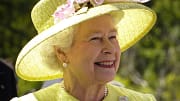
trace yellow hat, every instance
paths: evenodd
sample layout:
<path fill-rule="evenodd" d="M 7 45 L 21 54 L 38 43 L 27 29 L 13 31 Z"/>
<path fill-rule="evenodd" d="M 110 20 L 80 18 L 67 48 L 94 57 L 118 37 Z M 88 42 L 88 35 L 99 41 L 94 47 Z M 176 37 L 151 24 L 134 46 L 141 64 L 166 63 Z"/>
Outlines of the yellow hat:
<path fill-rule="evenodd" d="M 92 18 L 105 14 L 109 14 L 113 13 L 113 17 L 116 19 L 118 34 L 118 39 L 122 53 L 124 51 L 133 45 L 145 35 L 151 29 L 154 24 L 156 20 L 156 15 L 154 11 L 147 7 L 139 3 L 129 0 L 99 0 L 100 1 L 105 1 L 99 4 L 91 1 L 99 1 L 97 0 L 86 0 L 71 0 L 65 1 L 67 0 L 40 0 L 34 7 L 32 11 L 32 18 L 34 25 L 38 31 L 38 35 L 36 36 L 30 41 L 26 45 L 22 50 L 19 55 L 16 62 L 16 71 L 17 75 L 26 80 L 33 81 L 41 81 L 59 78 L 62 77 L 63 73 L 60 69 L 60 65 L 55 57 L 54 51 L 52 45 L 58 41 L 53 38 L 57 36 L 61 36 L 65 29 L 70 27 Z M 62 19 L 56 20 L 60 17 L 53 13 L 59 13 L 57 9 L 65 8 L 66 4 L 68 4 L 68 1 L 72 1 L 73 1 L 72 5 L 68 5 L 68 7 L 74 5 L 80 5 L 77 11 L 75 7 L 75 11 L 69 15 L 63 15 Z M 94 5 L 88 8 L 86 7 L 88 5 L 92 4 Z M 78 1 L 83 1 L 79 3 Z M 82 10 L 84 8 L 87 10 Z M 85 6 L 81 5 L 86 4 Z"/>

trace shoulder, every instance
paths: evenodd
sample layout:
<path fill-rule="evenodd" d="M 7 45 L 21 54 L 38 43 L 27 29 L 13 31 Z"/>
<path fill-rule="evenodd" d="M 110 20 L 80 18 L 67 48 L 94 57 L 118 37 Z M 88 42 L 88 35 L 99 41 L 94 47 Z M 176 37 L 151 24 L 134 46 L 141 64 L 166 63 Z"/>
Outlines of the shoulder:
<path fill-rule="evenodd" d="M 10 100 L 11 101 L 56 101 L 51 99 L 53 99 L 56 98 L 54 97 L 58 95 L 55 95 L 59 93 L 58 92 L 59 84 L 54 84 L 50 86 L 45 88 L 41 89 L 38 91 L 31 93 L 25 95 L 20 97 L 16 97 Z"/>
<path fill-rule="evenodd" d="M 119 99 L 123 98 L 124 97 L 128 97 L 126 98 L 130 101 L 156 101 L 155 97 L 151 94 L 147 94 L 139 92 L 129 89 L 128 89 L 124 87 L 119 86 L 112 84 L 108 84 L 108 87 L 110 94 L 116 95 L 118 98 Z"/>
<path fill-rule="evenodd" d="M 59 83 L 55 83 L 57 84 L 54 84 L 45 88 L 41 89 L 38 91 L 34 92 L 34 94 L 38 100 L 39 101 L 56 101 L 56 98 L 59 94 L 60 88 L 59 90 L 60 86 Z"/>
<path fill-rule="evenodd" d="M 23 96 L 19 97 L 16 97 L 10 100 L 11 101 L 38 101 L 34 95 L 33 93 L 30 93 Z"/>

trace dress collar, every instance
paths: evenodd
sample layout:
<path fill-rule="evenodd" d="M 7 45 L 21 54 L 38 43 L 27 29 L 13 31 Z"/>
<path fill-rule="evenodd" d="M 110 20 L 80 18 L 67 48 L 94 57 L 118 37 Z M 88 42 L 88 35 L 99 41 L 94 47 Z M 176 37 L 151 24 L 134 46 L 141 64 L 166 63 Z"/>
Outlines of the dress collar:
<path fill-rule="evenodd" d="M 108 91 L 108 95 L 105 97 L 103 101 L 129 101 L 127 96 L 124 96 L 126 95 L 122 93 L 117 91 L 116 88 L 114 88 L 112 84 L 107 84 Z M 79 100 L 67 92 L 64 88 L 64 87 L 63 83 L 60 83 L 60 90 L 59 95 L 60 101 L 79 101 Z"/>

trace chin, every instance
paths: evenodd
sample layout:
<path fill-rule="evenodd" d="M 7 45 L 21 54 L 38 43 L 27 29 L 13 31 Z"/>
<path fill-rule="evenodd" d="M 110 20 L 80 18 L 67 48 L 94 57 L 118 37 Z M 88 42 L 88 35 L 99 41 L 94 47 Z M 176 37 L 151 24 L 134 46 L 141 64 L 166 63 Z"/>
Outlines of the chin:
<path fill-rule="evenodd" d="M 109 75 L 98 77 L 96 77 L 96 80 L 102 83 L 107 83 L 113 80 L 114 80 L 115 74 L 111 75 Z"/>

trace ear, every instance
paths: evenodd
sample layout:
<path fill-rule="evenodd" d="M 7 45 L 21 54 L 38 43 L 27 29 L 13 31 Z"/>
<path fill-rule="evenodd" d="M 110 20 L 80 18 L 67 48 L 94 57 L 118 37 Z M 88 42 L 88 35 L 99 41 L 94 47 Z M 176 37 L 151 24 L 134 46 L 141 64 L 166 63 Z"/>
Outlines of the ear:
<path fill-rule="evenodd" d="M 58 59 L 61 63 L 65 63 L 63 62 L 67 63 L 67 57 L 64 51 L 57 46 L 54 46 L 55 53 Z"/>

